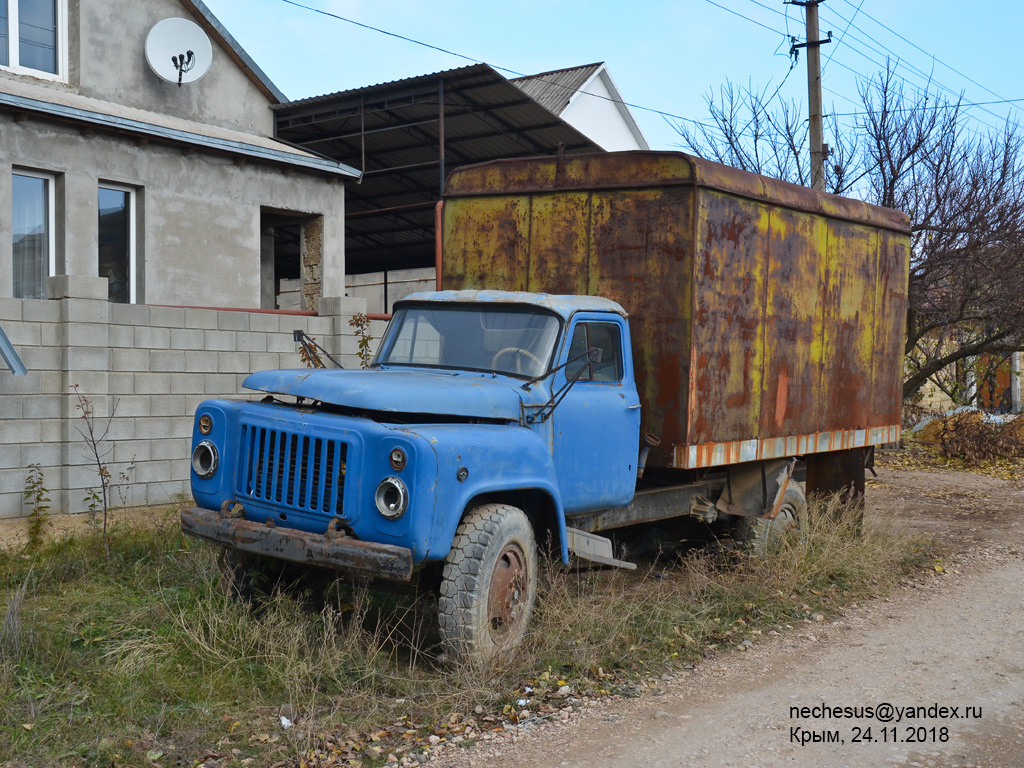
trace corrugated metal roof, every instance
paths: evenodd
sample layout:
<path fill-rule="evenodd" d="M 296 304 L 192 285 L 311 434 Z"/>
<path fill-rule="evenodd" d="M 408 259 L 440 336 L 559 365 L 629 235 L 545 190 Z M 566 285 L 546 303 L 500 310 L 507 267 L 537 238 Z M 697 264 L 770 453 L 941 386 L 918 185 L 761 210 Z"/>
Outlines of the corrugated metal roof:
<path fill-rule="evenodd" d="M 361 184 L 346 187 L 346 266 L 353 273 L 434 265 L 434 204 L 439 200 L 444 176 L 455 168 L 497 158 L 553 155 L 563 143 L 567 153 L 603 151 L 596 143 L 531 98 L 487 64 L 474 65 L 345 91 L 275 106 L 277 137 L 365 170 Z M 443 133 L 444 153 L 439 152 Z"/>
<path fill-rule="evenodd" d="M 525 77 L 511 79 L 510 82 L 514 84 L 530 97 L 556 115 L 560 115 L 568 105 L 571 98 L 604 66 L 603 62 L 547 72 Z"/>
<path fill-rule="evenodd" d="M 13 80 L 0 79 L 0 108 L 27 113 L 35 113 L 51 118 L 102 127 L 110 130 L 172 141 L 241 156 L 353 178 L 359 178 L 358 170 L 335 161 L 269 138 L 204 124 L 160 113 L 152 112 L 79 95 L 75 93 Z"/>

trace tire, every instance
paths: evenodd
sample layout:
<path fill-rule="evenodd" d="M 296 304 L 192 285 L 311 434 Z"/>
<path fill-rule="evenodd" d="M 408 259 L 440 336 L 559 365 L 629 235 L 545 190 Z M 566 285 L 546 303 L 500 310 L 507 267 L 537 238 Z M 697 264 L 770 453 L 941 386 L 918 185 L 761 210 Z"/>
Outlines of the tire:
<path fill-rule="evenodd" d="M 775 519 L 755 518 L 738 518 L 735 523 L 733 537 L 751 556 L 764 557 L 769 553 L 778 551 L 788 530 L 805 518 L 807 511 L 807 503 L 804 493 L 796 484 L 791 482 L 788 486 Z"/>
<path fill-rule="evenodd" d="M 445 561 L 441 583 L 438 610 L 441 640 L 446 651 L 457 658 L 486 661 L 517 646 L 523 640 L 533 613 L 537 590 L 537 549 L 531 524 L 522 509 L 502 504 L 486 504 L 474 509 L 463 519 L 456 532 L 451 550 Z"/>

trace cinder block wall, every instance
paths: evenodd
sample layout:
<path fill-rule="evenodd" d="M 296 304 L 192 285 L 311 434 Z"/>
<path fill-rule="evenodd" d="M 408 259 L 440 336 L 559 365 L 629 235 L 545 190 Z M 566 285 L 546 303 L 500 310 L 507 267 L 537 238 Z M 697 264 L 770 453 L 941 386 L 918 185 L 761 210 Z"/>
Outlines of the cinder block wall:
<path fill-rule="evenodd" d="M 162 504 L 189 490 L 189 455 L 193 415 L 200 401 L 213 397 L 253 397 L 240 384 L 254 370 L 303 367 L 292 332 L 301 328 L 348 368 L 359 367 L 355 338 L 348 323 L 353 314 L 366 311 L 365 299 L 321 298 L 319 316 L 239 311 L 112 304 L 107 301 L 106 279 L 67 275 L 49 278 L 47 301 L 0 298 L 0 323 L 29 370 L 27 377 L 13 377 L 0 362 L 0 518 L 21 517 L 29 512 L 22 496 L 29 465 L 40 464 L 51 501 L 51 511 L 85 512 L 87 490 L 100 487 L 95 464 L 79 431 L 84 429 L 75 386 L 95 410 L 95 425 L 103 430 L 110 413 L 109 431 L 99 447 L 116 486 L 123 472 L 131 478 L 122 488 L 126 505 Z M 121 495 L 115 492 L 113 502 L 122 505 Z"/>

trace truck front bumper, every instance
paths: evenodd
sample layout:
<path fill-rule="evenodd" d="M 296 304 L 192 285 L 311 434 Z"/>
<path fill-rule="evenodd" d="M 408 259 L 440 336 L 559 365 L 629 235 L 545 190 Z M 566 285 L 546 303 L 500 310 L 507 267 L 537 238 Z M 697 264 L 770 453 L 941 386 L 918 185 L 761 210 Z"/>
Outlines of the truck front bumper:
<path fill-rule="evenodd" d="M 183 533 L 243 552 L 295 562 L 332 568 L 368 577 L 399 581 L 410 581 L 412 573 L 413 563 L 411 550 L 402 547 L 358 540 L 341 534 L 317 534 L 249 521 L 241 517 L 230 517 L 221 512 L 197 507 L 184 507 L 181 512 L 181 525 Z"/>

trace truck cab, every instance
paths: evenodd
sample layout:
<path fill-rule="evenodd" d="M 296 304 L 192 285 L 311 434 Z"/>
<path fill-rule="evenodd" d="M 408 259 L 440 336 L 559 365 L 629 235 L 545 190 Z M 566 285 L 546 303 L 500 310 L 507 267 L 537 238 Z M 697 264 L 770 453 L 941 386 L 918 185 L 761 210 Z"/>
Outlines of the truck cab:
<path fill-rule="evenodd" d="M 440 568 L 441 636 L 453 651 L 488 654 L 517 643 L 526 630 L 536 593 L 538 541 L 551 541 L 567 562 L 571 543 L 566 517 L 630 504 L 636 489 L 640 418 L 626 311 L 615 302 L 596 297 L 489 291 L 446 291 L 415 294 L 399 303 L 369 370 L 289 370 L 254 373 L 243 385 L 264 394 L 260 401 L 209 400 L 198 408 L 194 427 L 191 481 L 196 505 L 182 511 L 183 531 L 226 547 L 233 565 L 251 566 L 262 557 L 330 568 L 363 577 L 407 581 L 432 564 Z"/>

